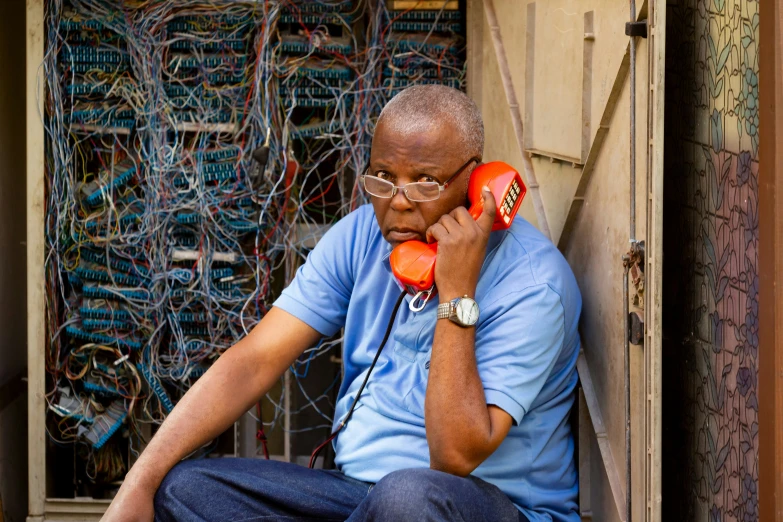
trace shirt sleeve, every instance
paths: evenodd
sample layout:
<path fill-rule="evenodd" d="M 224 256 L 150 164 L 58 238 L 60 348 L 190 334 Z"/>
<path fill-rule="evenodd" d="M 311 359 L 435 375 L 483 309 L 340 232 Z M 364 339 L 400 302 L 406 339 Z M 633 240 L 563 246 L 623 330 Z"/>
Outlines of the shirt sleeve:
<path fill-rule="evenodd" d="M 366 243 L 366 220 L 374 217 L 365 206 L 351 213 L 332 226 L 309 254 L 305 263 L 298 269 L 292 282 L 275 302 L 274 306 L 286 311 L 304 322 L 325 336 L 333 336 L 344 326 L 349 302 L 354 286 L 356 266 L 360 257 L 361 246 Z"/>
<path fill-rule="evenodd" d="M 476 334 L 476 354 L 479 373 L 485 390 L 486 402 L 504 409 L 518 425 L 537 398 L 552 372 L 562 350 L 565 334 L 565 315 L 560 296 L 545 283 L 509 294 L 489 306 L 486 319 L 479 324 Z"/>

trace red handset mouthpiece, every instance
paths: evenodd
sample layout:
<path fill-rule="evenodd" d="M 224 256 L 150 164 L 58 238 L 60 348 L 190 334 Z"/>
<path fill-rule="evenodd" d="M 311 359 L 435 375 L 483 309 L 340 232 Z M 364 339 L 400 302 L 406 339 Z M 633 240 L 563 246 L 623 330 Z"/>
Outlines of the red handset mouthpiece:
<path fill-rule="evenodd" d="M 468 200 L 472 203 L 468 211 L 477 221 L 483 210 L 481 193 L 484 186 L 488 186 L 494 196 L 497 206 L 495 220 L 492 230 L 506 229 L 510 227 L 526 193 L 526 188 L 519 173 L 515 169 L 503 162 L 491 162 L 477 166 L 471 174 L 468 191 Z M 395 247 L 391 254 L 390 261 L 393 274 L 407 292 L 413 295 L 421 291 L 427 291 L 434 286 L 434 273 L 437 248 L 437 243 L 428 244 L 420 241 L 408 241 Z"/>

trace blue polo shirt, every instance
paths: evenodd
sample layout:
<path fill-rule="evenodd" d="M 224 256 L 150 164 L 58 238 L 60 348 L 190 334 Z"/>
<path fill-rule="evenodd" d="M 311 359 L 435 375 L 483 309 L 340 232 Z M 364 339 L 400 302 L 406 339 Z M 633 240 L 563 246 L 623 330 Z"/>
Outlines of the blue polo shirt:
<path fill-rule="evenodd" d="M 492 233 L 475 295 L 481 313 L 476 328 L 476 358 L 487 402 L 505 410 L 515 421 L 508 435 L 495 452 L 472 474 L 499 487 L 530 520 L 577 521 L 577 478 L 573 456 L 574 444 L 568 420 L 577 380 L 575 366 L 580 344 L 577 329 L 582 297 L 570 268 L 555 246 L 519 215 L 509 230 Z M 345 417 L 382 339 L 395 302 L 401 290 L 391 274 L 388 258 L 391 248 L 382 235 L 371 205 L 365 205 L 339 221 L 324 236 L 274 305 L 294 315 L 324 335 L 331 336 L 344 327 L 344 376 L 336 406 L 334 427 Z M 394 323 L 393 333 L 352 416 L 335 441 L 336 464 L 344 474 L 362 481 L 376 482 L 391 471 L 429 466 L 429 454 L 425 431 L 424 404 L 436 317 L 437 299 L 432 299 L 422 311 L 413 313 L 404 301 Z"/>

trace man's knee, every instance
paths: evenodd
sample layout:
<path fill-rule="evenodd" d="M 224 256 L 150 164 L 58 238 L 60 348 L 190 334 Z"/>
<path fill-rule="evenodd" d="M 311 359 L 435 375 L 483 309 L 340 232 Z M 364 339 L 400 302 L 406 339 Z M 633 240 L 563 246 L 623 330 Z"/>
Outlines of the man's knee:
<path fill-rule="evenodd" d="M 181 462 L 171 469 L 162 482 L 155 495 L 154 502 L 156 517 L 161 517 L 165 518 L 165 513 L 172 513 L 178 506 L 188 502 L 188 497 L 195 491 L 200 491 L 199 484 L 203 477 L 202 461 L 192 460 Z"/>
<path fill-rule="evenodd" d="M 445 491 L 439 486 L 439 479 L 443 479 L 444 473 L 426 468 L 416 468 L 396 471 L 385 476 L 373 487 L 367 499 L 369 511 L 373 516 L 373 520 L 414 520 L 420 517 L 426 512 L 434 510 L 441 511 L 448 511 L 448 503 L 445 498 Z"/>

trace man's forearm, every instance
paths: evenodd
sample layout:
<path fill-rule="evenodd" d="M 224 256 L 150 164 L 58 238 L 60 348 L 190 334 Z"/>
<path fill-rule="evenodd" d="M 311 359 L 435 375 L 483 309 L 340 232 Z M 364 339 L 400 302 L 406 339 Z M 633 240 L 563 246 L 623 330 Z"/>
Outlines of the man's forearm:
<path fill-rule="evenodd" d="M 263 374 L 257 352 L 242 345 L 244 340 L 224 353 L 183 397 L 169 415 L 125 479 L 153 489 L 157 488 L 170 469 L 183 458 L 224 431 L 265 393 L 259 374 Z"/>
<path fill-rule="evenodd" d="M 286 312 L 273 308 L 256 328 L 245 338 L 224 353 L 182 398 L 159 429 L 126 477 L 127 486 L 155 491 L 171 468 L 189 454 L 223 432 L 266 393 L 283 373 L 307 347 L 316 342 L 320 334 Z"/>
<path fill-rule="evenodd" d="M 427 438 L 430 451 L 431 467 L 459 475 L 468 475 L 486 456 L 484 450 L 491 440 L 492 428 L 483 388 L 475 357 L 475 328 L 461 328 L 447 320 L 439 320 L 435 330 L 425 402 L 425 422 Z"/>

